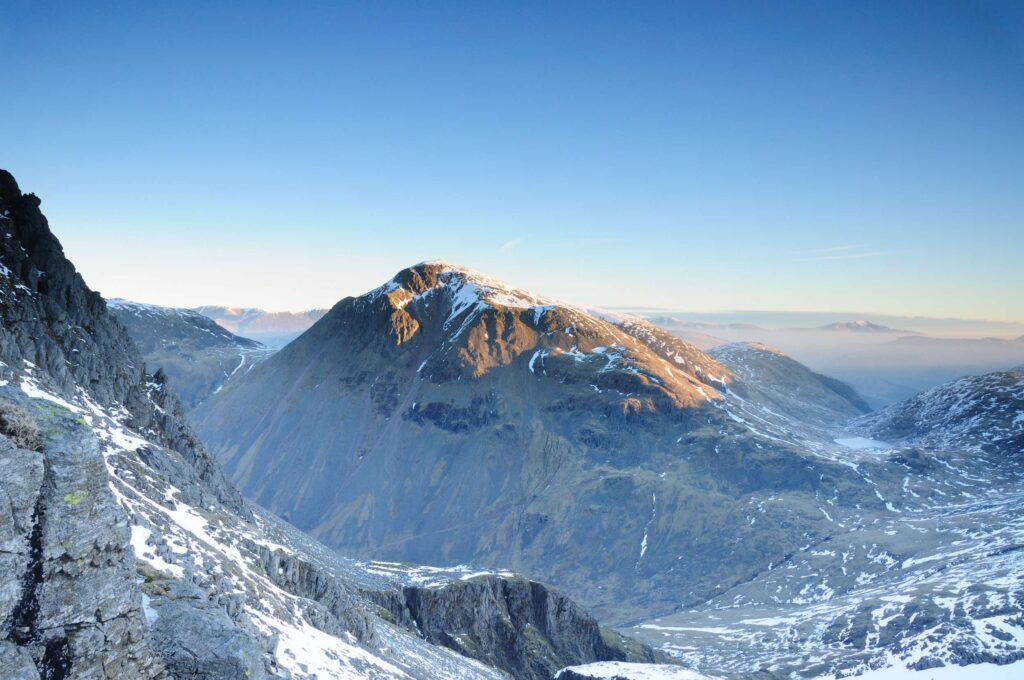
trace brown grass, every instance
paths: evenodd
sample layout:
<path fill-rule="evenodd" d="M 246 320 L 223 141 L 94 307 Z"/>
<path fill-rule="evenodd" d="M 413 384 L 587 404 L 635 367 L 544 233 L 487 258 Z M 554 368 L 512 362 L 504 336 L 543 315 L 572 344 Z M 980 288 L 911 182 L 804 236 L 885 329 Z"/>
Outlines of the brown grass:
<path fill-rule="evenodd" d="M 27 410 L 13 402 L 6 399 L 0 399 L 0 431 L 14 442 L 18 447 L 31 450 L 38 451 L 42 450 L 42 442 L 38 425 Z"/>

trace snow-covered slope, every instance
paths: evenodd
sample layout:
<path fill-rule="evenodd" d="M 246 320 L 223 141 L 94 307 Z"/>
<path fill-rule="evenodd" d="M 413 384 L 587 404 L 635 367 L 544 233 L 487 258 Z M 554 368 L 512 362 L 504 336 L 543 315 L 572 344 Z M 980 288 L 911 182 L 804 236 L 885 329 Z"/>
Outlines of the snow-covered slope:
<path fill-rule="evenodd" d="M 555 680 L 715 680 L 712 677 L 690 670 L 673 666 L 663 665 L 639 664 L 620 662 L 597 662 L 595 663 L 565 668 L 555 675 Z"/>
<path fill-rule="evenodd" d="M 860 505 L 841 509 L 829 503 L 822 508 L 833 528 L 824 539 L 813 540 L 745 582 L 734 584 L 700 606 L 647 621 L 633 629 L 641 637 L 701 669 L 746 674 L 765 668 L 778 677 L 830 677 L 889 667 L 905 670 L 984 663 L 1009 664 L 1024 659 L 1024 475 L 1020 455 L 1024 450 L 1013 424 L 1024 420 L 1019 374 L 1013 372 L 962 379 L 929 391 L 902 404 L 848 423 L 847 429 L 882 439 L 836 437 L 852 449 L 846 459 L 870 484 L 885 510 Z M 818 444 L 822 452 L 842 453 L 823 439 Z M 762 504 L 752 509 L 751 521 L 759 523 Z M 935 677 L 960 677 L 944 672 Z M 973 673 L 973 665 L 958 672 Z"/>
<path fill-rule="evenodd" d="M 146 622 L 154 641 L 168 648 L 171 637 L 182 649 L 162 661 L 174 677 L 190 677 L 179 657 L 190 654 L 204 642 L 191 636 L 217 635 L 234 640 L 219 652 L 225 657 L 216 667 L 241 669 L 250 677 L 262 677 L 265 672 L 297 678 L 499 678 L 501 673 L 429 643 L 373 615 L 373 604 L 346 582 L 358 566 L 341 561 L 256 508 L 242 514 L 206 493 L 201 480 L 172 454 L 125 426 L 126 416 L 111 413 L 82 393 L 64 398 L 53 393 L 36 378 L 39 372 L 26 365 L 14 380 L 27 400 L 5 391 L 5 396 L 34 410 L 44 409 L 78 429 L 82 437 L 96 439 L 108 477 L 110 491 L 127 516 Z M 320 600 L 304 588 L 302 571 L 319 571 L 322 586 L 330 595 Z M 399 586 L 379 582 L 383 590 Z M 150 466 L 160 460 L 161 471 Z"/>

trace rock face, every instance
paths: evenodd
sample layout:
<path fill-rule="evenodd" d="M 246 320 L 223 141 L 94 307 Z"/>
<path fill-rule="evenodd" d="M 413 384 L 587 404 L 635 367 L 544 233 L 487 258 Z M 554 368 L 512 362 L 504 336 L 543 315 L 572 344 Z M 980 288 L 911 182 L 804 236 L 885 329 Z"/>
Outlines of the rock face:
<path fill-rule="evenodd" d="M 444 263 L 424 263 L 403 271 L 385 285 L 361 297 L 344 299 L 304 335 L 210 399 L 196 414 L 200 434 L 245 494 L 332 546 L 368 557 L 439 564 L 478 563 L 523 571 L 555 584 L 615 622 L 702 601 L 723 584 L 743 580 L 828 530 L 817 491 L 822 483 L 835 490 L 836 502 L 878 504 L 858 474 L 828 457 L 809 455 L 787 420 L 771 431 L 761 420 L 776 418 L 752 402 L 756 388 L 713 357 L 644 322 L 581 310 L 511 288 L 477 273 Z M 801 378 L 828 400 L 815 408 L 820 423 L 861 412 L 856 395 L 802 368 Z M 748 508 L 773 495 L 786 502 L 773 507 L 774 521 L 752 527 Z"/>
<path fill-rule="evenodd" d="M 0 504 L 0 668 L 2 678 L 166 678 L 187 679 L 328 677 L 494 679 L 508 676 L 493 664 L 513 662 L 487 645 L 496 637 L 477 629 L 481 644 L 471 653 L 484 664 L 429 640 L 408 621 L 396 621 L 377 602 L 402 590 L 401 567 L 388 572 L 340 557 L 259 508 L 251 507 L 225 479 L 183 419 L 182 406 L 160 372 L 150 375 L 126 331 L 64 257 L 33 195 L 22 195 L 11 175 L 0 171 Z M 538 649 L 554 649 L 572 639 L 588 640 L 597 624 L 582 614 L 557 620 L 541 636 Z M 448 603 L 451 617 L 492 605 L 483 592 Z M 634 644 L 607 653 L 636 660 L 650 657 L 650 650 Z M 538 584 L 538 597 L 561 598 Z M 580 643 L 597 658 L 607 650 Z M 529 649 L 515 663 L 531 664 Z"/>
<path fill-rule="evenodd" d="M 165 677 L 167 670 L 156 646 L 173 647 L 182 629 L 155 636 L 146 624 L 129 526 L 130 515 L 118 498 L 107 456 L 115 441 L 137 442 L 136 457 L 145 456 L 169 478 L 181 474 L 179 498 L 201 506 L 215 505 L 240 517 L 252 517 L 243 500 L 225 479 L 181 418 L 177 398 L 146 372 L 140 355 L 120 324 L 107 313 L 103 298 L 88 289 L 49 230 L 35 195 L 22 195 L 11 175 L 0 171 L 0 317 L 0 421 L 5 439 L 3 490 L 16 508 L 9 531 L 13 563 L 0 589 L 5 594 L 0 615 L 7 641 L 18 650 L 3 657 L 18 665 L 29 659 L 40 677 Z M 0 676 L 17 673 L 33 675 L 26 669 L 5 668 Z M 147 437 L 146 441 L 126 435 L 126 427 Z"/>
<path fill-rule="evenodd" d="M 401 591 L 378 595 L 378 602 L 397 619 L 410 623 L 430 641 L 499 668 L 507 669 L 514 677 L 547 680 L 563 667 L 579 663 L 581 659 L 631 659 L 653 663 L 655 656 L 650 650 L 642 649 L 611 630 L 600 628 L 596 622 L 571 600 L 541 584 L 522 578 L 511 578 L 488 574 L 449 582 L 440 587 L 405 586 Z"/>
<path fill-rule="evenodd" d="M 190 310 L 213 320 L 220 326 L 235 334 L 256 340 L 272 348 L 282 347 L 306 330 L 327 313 L 327 309 L 313 309 L 300 312 L 270 312 L 257 308 L 237 308 L 209 305 Z"/>
<path fill-rule="evenodd" d="M 253 340 L 235 335 L 205 316 L 192 310 L 164 307 L 115 299 L 108 301 L 108 308 L 125 327 L 142 354 L 146 365 L 152 370 L 162 370 L 169 380 L 170 385 L 188 411 L 217 391 L 230 379 L 249 370 L 255 365 L 272 354 L 273 350 Z"/>

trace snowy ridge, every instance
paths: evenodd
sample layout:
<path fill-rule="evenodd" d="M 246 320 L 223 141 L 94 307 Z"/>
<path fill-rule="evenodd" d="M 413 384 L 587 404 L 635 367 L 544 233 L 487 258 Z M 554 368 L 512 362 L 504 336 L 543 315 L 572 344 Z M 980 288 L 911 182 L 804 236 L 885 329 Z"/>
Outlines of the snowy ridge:
<path fill-rule="evenodd" d="M 126 329 L 142 353 L 147 365 L 155 369 L 160 367 L 171 380 L 175 392 L 189 408 L 193 408 L 211 395 L 220 392 L 231 380 L 252 369 L 276 351 L 253 340 L 235 335 L 205 316 L 189 309 L 163 307 L 155 305 L 116 299 L 107 301 L 108 308 Z"/>
<path fill-rule="evenodd" d="M 394 278 L 363 296 L 372 301 L 384 296 L 393 296 L 398 306 L 403 307 L 412 300 L 424 296 L 433 290 L 448 286 L 462 303 L 457 307 L 462 310 L 479 303 L 496 306 L 526 309 L 533 309 L 547 307 L 569 307 L 555 300 L 516 289 L 503 282 L 471 269 L 442 260 L 421 262 L 402 272 Z M 406 272 L 427 268 L 437 271 L 437 283 L 415 294 L 399 281 Z"/>
<path fill-rule="evenodd" d="M 130 301 L 118 298 L 106 299 L 108 308 L 131 313 L 135 315 L 157 317 L 177 317 L 194 325 L 210 335 L 226 340 L 232 341 L 236 338 L 232 333 L 212 323 L 204 316 L 192 310 L 181 308 L 165 307 L 157 305 Z"/>

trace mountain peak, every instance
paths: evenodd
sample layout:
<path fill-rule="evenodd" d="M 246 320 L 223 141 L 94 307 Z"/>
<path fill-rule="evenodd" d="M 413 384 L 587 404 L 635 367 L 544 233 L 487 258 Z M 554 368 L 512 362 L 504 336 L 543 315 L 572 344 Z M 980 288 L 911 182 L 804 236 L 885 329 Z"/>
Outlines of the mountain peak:
<path fill-rule="evenodd" d="M 612 393 L 659 400 L 666 396 L 674 406 L 690 406 L 716 399 L 730 378 L 728 371 L 706 354 L 641 319 L 579 308 L 513 287 L 479 272 L 444 261 L 422 262 L 397 273 L 390 281 L 360 297 L 343 300 L 330 312 L 322 332 L 348 337 L 347 343 L 375 348 L 384 337 L 392 348 L 390 361 L 415 369 L 418 378 L 440 383 L 480 377 L 495 369 L 514 365 L 537 378 L 554 376 L 595 386 L 598 392 L 615 384 Z M 351 338 L 353 328 L 362 329 Z"/>
<path fill-rule="evenodd" d="M 447 261 L 433 260 L 418 263 L 399 272 L 388 282 L 362 297 L 369 301 L 376 301 L 385 296 L 394 308 L 402 309 L 414 299 L 420 299 L 442 288 L 448 289 L 458 299 L 451 312 L 457 316 L 472 308 L 481 306 L 529 309 L 544 307 L 569 307 L 563 303 L 516 288 L 482 273 Z"/>

